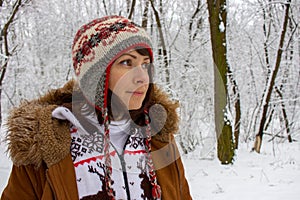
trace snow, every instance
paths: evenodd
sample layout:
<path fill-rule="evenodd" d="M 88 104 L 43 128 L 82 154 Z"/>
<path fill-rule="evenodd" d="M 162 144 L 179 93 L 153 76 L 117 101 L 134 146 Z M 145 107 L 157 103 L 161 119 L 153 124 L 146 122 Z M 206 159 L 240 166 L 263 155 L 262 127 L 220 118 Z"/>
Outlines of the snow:
<path fill-rule="evenodd" d="M 194 199 L 209 200 L 236 200 L 240 199 L 247 200 L 275 200 L 283 199 L 294 200 L 299 199 L 300 193 L 299 187 L 300 185 L 300 143 L 283 143 L 274 145 L 270 143 L 264 146 L 266 151 L 259 154 L 250 151 L 251 148 L 245 144 L 241 146 L 237 153 L 236 159 L 233 165 L 221 165 L 217 159 L 211 160 L 200 160 L 195 151 L 192 155 L 187 155 L 183 158 L 186 168 L 186 173 Z M 273 149 L 277 148 L 274 156 Z"/>
<path fill-rule="evenodd" d="M 6 147 L 5 146 L 3 143 L 0 143 L 0 194 L 2 194 L 2 192 L 7 183 L 8 177 L 9 179 L 9 175 L 11 168 L 11 162 L 7 156 L 7 154 L 5 152 Z"/>
<path fill-rule="evenodd" d="M 225 27 L 223 22 L 221 21 L 219 25 L 219 28 L 220 32 L 224 32 L 225 31 Z"/>
<path fill-rule="evenodd" d="M 277 144 L 267 143 L 263 145 L 261 154 L 250 152 L 251 146 L 248 144 L 241 144 L 233 165 L 221 165 L 217 159 L 201 159 L 200 154 L 200 149 L 182 157 L 186 170 L 186 176 L 189 183 L 193 199 L 198 200 L 241 200 L 277 200 L 282 199 L 295 200 L 299 199 L 300 193 L 299 187 L 300 185 L 300 143 L 297 142 L 291 143 L 286 142 Z M 4 152 L 4 144 L 0 144 L 0 178 L 0 189 L 1 193 L 6 185 L 11 167 L 11 163 Z"/>

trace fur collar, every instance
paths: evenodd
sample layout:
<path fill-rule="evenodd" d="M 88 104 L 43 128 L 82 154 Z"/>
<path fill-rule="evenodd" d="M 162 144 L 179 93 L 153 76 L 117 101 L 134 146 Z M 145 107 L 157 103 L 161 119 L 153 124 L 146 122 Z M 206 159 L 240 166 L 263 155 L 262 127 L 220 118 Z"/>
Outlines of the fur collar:
<path fill-rule="evenodd" d="M 73 80 L 67 83 L 61 88 L 52 90 L 45 95 L 35 100 L 23 102 L 19 107 L 13 109 L 9 115 L 7 123 L 8 131 L 6 136 L 6 140 L 8 144 L 8 151 L 13 162 L 16 166 L 33 164 L 38 168 L 44 161 L 48 167 L 58 162 L 66 156 L 70 151 L 70 144 L 71 140 L 69 132 L 69 122 L 58 120 L 52 118 L 52 112 L 56 107 L 61 106 L 64 102 L 63 98 L 68 94 L 72 94 L 76 82 Z M 169 142 L 170 135 L 177 132 L 179 119 L 176 110 L 179 104 L 170 100 L 166 94 L 155 85 L 154 96 L 151 100 L 152 105 L 159 104 L 163 106 L 153 106 L 153 109 L 150 109 L 150 117 L 153 121 L 155 127 L 163 127 L 160 132 L 152 137 L 162 142 Z M 163 117 L 167 121 L 161 120 Z"/>

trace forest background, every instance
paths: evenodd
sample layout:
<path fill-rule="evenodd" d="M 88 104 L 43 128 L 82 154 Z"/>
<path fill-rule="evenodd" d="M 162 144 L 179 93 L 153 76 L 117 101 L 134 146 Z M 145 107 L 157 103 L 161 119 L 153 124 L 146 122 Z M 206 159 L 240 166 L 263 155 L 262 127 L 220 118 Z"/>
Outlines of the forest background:
<path fill-rule="evenodd" d="M 184 155 L 197 154 L 199 159 L 218 159 L 221 164 L 233 164 L 238 158 L 239 146 L 245 144 L 250 151 L 261 153 L 262 149 L 278 147 L 285 148 L 294 143 L 298 143 L 300 138 L 300 26 L 300 0 L 218 0 L 214 1 L 196 0 L 183 1 L 179 0 L 88 0 L 84 1 L 76 0 L 0 0 L 0 28 L 1 32 L 0 45 L 0 95 L 1 127 L 5 130 L 5 120 L 10 110 L 23 100 L 36 98 L 53 88 L 59 87 L 74 77 L 71 59 L 71 46 L 75 33 L 81 25 L 93 19 L 108 15 L 122 15 L 131 19 L 145 28 L 151 36 L 154 44 L 155 62 L 155 82 L 165 90 L 175 100 L 179 100 L 180 104 L 179 112 L 181 119 L 180 130 L 176 139 Z"/>

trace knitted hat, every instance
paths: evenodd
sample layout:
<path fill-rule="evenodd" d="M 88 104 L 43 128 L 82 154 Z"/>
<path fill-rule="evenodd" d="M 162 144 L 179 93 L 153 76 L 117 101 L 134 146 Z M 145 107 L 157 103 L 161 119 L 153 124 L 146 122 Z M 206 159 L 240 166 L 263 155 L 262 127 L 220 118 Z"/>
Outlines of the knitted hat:
<path fill-rule="evenodd" d="M 87 100 L 91 104 L 97 109 L 101 111 L 104 122 L 104 147 L 106 170 L 106 190 L 108 191 L 108 195 L 113 199 L 113 191 L 111 187 L 111 174 L 112 172 L 111 161 L 109 153 L 109 142 L 110 144 L 108 124 L 109 124 L 107 106 L 107 100 L 110 69 L 114 61 L 124 53 L 132 49 L 143 48 L 148 50 L 152 61 L 153 60 L 152 45 L 149 37 L 145 30 L 130 20 L 120 16 L 109 16 L 98 19 L 96 19 L 87 24 L 83 25 L 78 31 L 74 39 L 72 50 L 73 65 L 80 89 Z M 150 176 L 153 192 L 153 198 L 160 198 L 160 187 L 158 186 L 150 153 L 151 149 L 151 142 L 150 144 L 151 134 L 149 120 L 145 120 L 148 127 L 147 132 L 147 137 L 148 163 L 150 170 Z"/>
<path fill-rule="evenodd" d="M 116 59 L 125 52 L 131 49 L 140 48 L 147 48 L 151 57 L 152 57 L 152 48 L 151 41 L 145 30 L 133 22 L 121 16 L 110 16 L 94 20 L 80 28 L 75 37 L 72 48 L 73 65 L 79 84 L 79 86 L 87 100 L 98 109 L 104 113 L 107 106 L 107 95 L 109 75 L 111 66 Z"/>

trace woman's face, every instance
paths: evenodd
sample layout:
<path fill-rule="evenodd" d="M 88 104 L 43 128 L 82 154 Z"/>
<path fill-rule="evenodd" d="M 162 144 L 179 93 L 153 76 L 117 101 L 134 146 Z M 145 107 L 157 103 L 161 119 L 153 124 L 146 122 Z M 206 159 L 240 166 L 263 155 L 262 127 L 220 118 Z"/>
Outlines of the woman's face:
<path fill-rule="evenodd" d="M 135 50 L 131 50 L 121 55 L 113 64 L 110 71 L 109 85 L 109 89 L 125 104 L 128 110 L 136 110 L 140 108 L 145 97 L 149 86 L 149 78 L 148 69 L 150 66 L 150 56 L 144 56 L 140 54 Z"/>

